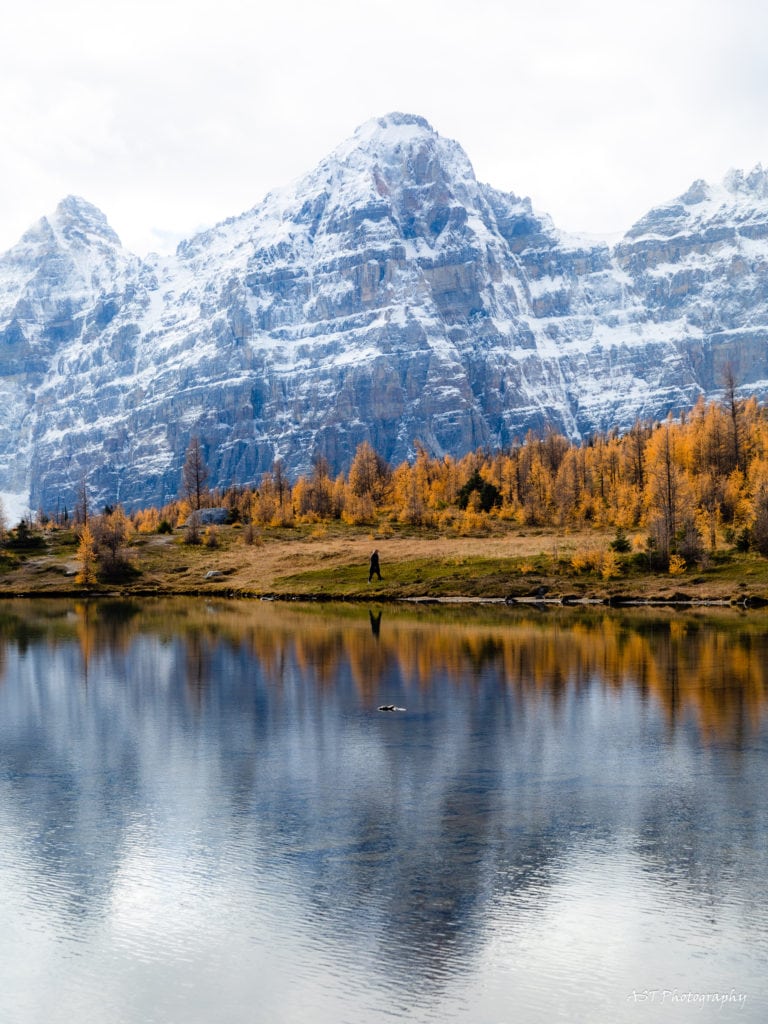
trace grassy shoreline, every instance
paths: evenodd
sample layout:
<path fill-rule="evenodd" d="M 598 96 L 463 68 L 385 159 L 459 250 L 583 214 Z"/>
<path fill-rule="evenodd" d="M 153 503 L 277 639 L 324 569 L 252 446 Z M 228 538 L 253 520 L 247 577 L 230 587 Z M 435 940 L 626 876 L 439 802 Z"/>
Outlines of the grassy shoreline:
<path fill-rule="evenodd" d="M 255 544 L 246 544 L 243 528 L 229 525 L 216 530 L 216 547 L 184 544 L 182 535 L 134 535 L 125 552 L 133 569 L 121 579 L 103 580 L 89 588 L 76 583 L 78 567 L 76 538 L 61 531 L 48 535 L 40 548 L 2 552 L 0 559 L 0 597 L 136 597 L 198 595 L 320 601 L 484 601 L 518 603 L 589 604 L 714 604 L 758 607 L 768 602 L 768 559 L 727 549 L 678 575 L 648 570 L 638 554 L 619 557 L 614 576 L 606 578 L 599 571 L 573 567 L 585 561 L 584 555 L 608 550 L 612 534 L 587 530 L 570 533 L 547 530 L 500 529 L 481 537 L 446 536 L 424 531 L 386 529 L 380 532 L 337 524 L 264 530 Z M 384 580 L 367 583 L 369 556 L 374 547 L 379 549 Z"/>

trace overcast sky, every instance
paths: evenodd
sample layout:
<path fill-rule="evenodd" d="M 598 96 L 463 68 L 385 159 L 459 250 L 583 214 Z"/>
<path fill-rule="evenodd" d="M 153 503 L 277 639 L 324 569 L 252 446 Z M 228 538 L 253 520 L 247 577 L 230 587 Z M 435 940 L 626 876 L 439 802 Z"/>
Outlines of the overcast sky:
<path fill-rule="evenodd" d="M 368 118 L 397 110 L 424 115 L 440 134 L 460 141 L 481 180 L 530 199 L 565 231 L 621 232 L 653 205 L 676 196 L 698 177 L 719 181 L 732 166 L 747 169 L 768 160 L 768 5 L 762 0 L 434 0 L 274 0 L 27 0 L 14 0 L 0 34 L 0 252 L 70 192 L 99 205 L 126 245 L 137 253 L 166 250 L 195 230 L 254 206 L 268 190 L 302 175 Z"/>

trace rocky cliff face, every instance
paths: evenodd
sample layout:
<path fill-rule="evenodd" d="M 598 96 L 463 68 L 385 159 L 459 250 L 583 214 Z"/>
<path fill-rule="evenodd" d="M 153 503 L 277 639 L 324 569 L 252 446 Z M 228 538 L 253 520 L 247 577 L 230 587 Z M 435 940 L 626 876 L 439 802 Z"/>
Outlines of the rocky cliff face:
<path fill-rule="evenodd" d="M 733 174 L 718 188 L 697 181 L 684 196 L 647 214 L 617 245 L 566 237 L 526 201 L 478 183 L 465 153 L 418 117 L 396 114 L 369 122 L 300 182 L 267 196 L 257 207 L 183 243 L 173 257 L 141 260 L 125 252 L 100 212 L 80 199 L 68 198 L 0 260 L 0 491 L 29 498 L 32 507 L 69 506 L 84 475 L 97 501 L 161 502 L 178 494 L 181 462 L 191 433 L 200 435 L 214 483 L 251 482 L 280 457 L 291 474 L 308 470 L 317 454 L 341 469 L 364 438 L 392 462 L 408 457 L 417 438 L 436 454 L 504 444 L 549 423 L 573 437 L 684 406 L 721 388 L 723 366 L 730 362 L 743 389 L 764 397 L 768 389 L 765 340 L 768 329 L 768 175 L 759 168 L 748 176 Z"/>

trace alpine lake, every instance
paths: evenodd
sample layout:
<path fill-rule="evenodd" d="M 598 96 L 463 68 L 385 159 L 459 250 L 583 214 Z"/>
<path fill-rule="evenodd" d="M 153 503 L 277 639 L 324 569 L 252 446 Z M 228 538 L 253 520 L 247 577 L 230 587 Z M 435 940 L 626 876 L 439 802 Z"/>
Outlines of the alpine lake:
<path fill-rule="evenodd" d="M 0 604 L 0 1020 L 5 1024 L 445 1024 L 768 1021 L 768 613 L 735 610 L 624 610 L 471 606 L 330 605 L 185 598 L 135 602 L 5 601 Z"/>

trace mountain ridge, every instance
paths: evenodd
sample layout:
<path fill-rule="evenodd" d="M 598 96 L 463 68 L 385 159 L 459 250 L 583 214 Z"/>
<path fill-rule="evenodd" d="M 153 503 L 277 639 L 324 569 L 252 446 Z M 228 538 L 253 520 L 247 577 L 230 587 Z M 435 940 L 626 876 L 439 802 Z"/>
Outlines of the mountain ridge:
<path fill-rule="evenodd" d="M 561 232 L 526 199 L 478 182 L 462 146 L 441 136 L 420 116 L 396 113 L 369 120 L 306 175 L 264 197 L 255 207 L 182 241 L 173 255 L 140 258 L 126 251 L 100 211 L 82 198 L 67 197 L 0 259 L 0 494 L 27 496 L 31 507 L 69 507 L 81 479 L 86 477 L 97 501 L 159 504 L 177 494 L 185 448 L 192 434 L 200 435 L 215 484 L 252 483 L 279 458 L 291 474 L 308 471 L 314 458 L 324 456 L 336 470 L 344 467 L 364 439 L 393 462 L 409 456 L 417 439 L 435 454 L 460 454 L 478 446 L 502 446 L 549 424 L 575 439 L 607 427 L 628 427 L 636 417 L 660 416 L 718 392 L 726 362 L 746 391 L 768 395 L 768 173 L 761 168 L 730 174 L 720 186 L 695 181 L 684 194 L 649 211 L 616 244 Z"/>

